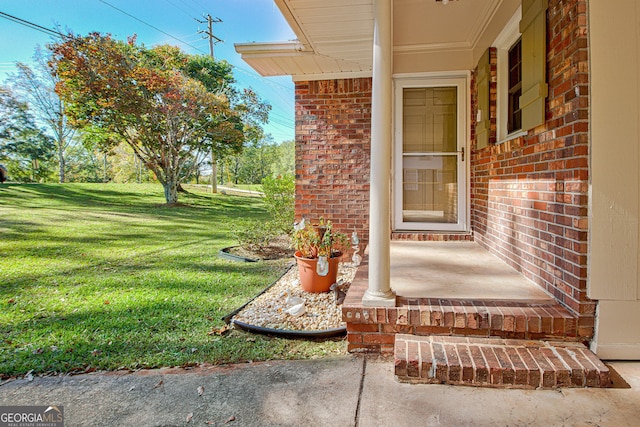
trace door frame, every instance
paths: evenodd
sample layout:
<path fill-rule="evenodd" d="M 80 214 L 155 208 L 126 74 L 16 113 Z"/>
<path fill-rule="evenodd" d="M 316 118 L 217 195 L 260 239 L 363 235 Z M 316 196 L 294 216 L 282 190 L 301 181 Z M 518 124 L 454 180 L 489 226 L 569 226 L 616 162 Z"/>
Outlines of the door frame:
<path fill-rule="evenodd" d="M 394 127 L 392 173 L 392 227 L 394 231 L 406 231 L 465 232 L 470 230 L 470 210 L 469 189 L 470 177 L 469 122 L 471 105 L 469 97 L 470 89 L 470 72 L 466 71 L 451 72 L 408 74 L 393 75 L 394 89 Z M 457 143 L 459 152 L 464 148 L 464 162 L 459 161 L 458 186 L 458 222 L 453 224 L 439 223 L 412 223 L 403 221 L 402 207 L 403 163 L 403 89 L 408 88 L 433 87 L 449 87 L 455 85 L 458 89 L 457 100 L 458 126 L 457 124 L 458 139 Z"/>

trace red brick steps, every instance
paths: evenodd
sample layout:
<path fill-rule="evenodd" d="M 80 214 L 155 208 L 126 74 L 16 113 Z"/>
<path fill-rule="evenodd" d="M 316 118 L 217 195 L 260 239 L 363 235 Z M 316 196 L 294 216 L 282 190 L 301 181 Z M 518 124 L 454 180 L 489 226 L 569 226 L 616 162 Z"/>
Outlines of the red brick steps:
<path fill-rule="evenodd" d="M 560 387 L 607 387 L 611 383 L 609 369 L 589 350 L 583 344 L 572 342 L 556 342 L 509 339 L 442 336 L 420 336 L 397 334 L 395 341 L 395 374 L 401 382 L 449 384 L 511 388 L 548 389 Z"/>

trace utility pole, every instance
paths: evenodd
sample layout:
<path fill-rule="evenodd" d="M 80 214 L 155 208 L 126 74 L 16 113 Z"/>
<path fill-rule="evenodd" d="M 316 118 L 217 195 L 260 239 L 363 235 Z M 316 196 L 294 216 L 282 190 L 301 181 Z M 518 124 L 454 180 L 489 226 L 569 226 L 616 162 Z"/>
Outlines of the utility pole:
<path fill-rule="evenodd" d="M 214 35 L 213 30 L 213 24 L 222 22 L 221 18 L 212 18 L 210 13 L 203 17 L 207 20 L 201 21 L 196 19 L 196 21 L 203 24 L 206 23 L 208 30 L 199 30 L 198 32 L 204 34 L 209 40 L 210 56 L 215 59 L 214 52 L 214 45 L 224 41 Z M 211 155 L 211 163 L 212 167 L 211 178 L 211 193 L 217 193 L 217 163 L 214 149 L 212 146 Z"/>

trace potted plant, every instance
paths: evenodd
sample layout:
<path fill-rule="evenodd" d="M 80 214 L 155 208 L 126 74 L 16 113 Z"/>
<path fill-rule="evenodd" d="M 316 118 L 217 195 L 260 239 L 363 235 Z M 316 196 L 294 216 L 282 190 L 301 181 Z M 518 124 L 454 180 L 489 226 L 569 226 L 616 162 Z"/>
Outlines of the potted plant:
<path fill-rule="evenodd" d="M 332 284 L 336 283 L 340 258 L 345 250 L 349 248 L 350 243 L 347 234 L 334 232 L 332 223 L 321 218 L 317 225 L 312 225 L 304 220 L 294 226 L 294 231 L 292 237 L 293 244 L 296 251 L 294 255 L 298 265 L 301 287 L 308 292 L 328 292 Z"/>

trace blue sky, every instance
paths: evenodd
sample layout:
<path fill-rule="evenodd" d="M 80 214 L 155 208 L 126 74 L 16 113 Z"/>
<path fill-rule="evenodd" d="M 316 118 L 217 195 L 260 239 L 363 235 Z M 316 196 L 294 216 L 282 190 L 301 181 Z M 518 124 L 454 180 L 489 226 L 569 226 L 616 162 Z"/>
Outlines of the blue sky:
<path fill-rule="evenodd" d="M 294 91 L 290 77 L 263 78 L 240 59 L 234 48 L 234 43 L 274 41 L 283 41 L 296 38 L 272 0 L 29 0 L 0 0 L 0 12 L 52 29 L 56 27 L 79 34 L 95 31 L 112 34 L 115 38 L 126 39 L 128 35 L 137 34 L 138 42 L 150 46 L 158 44 L 170 44 L 180 46 L 185 52 L 195 54 L 209 54 L 209 44 L 197 31 L 206 29 L 206 25 L 198 23 L 195 19 L 204 20 L 203 15 L 209 14 L 224 21 L 213 25 L 214 34 L 225 42 L 214 46 L 215 58 L 228 60 L 235 68 L 234 73 L 240 87 L 251 87 L 273 106 L 271 119 L 265 130 L 273 136 L 276 142 L 294 139 Z M 0 17 L 0 81 L 4 81 L 8 73 L 13 72 L 15 61 L 30 63 L 36 45 L 44 46 L 52 40 L 49 35 Z"/>

